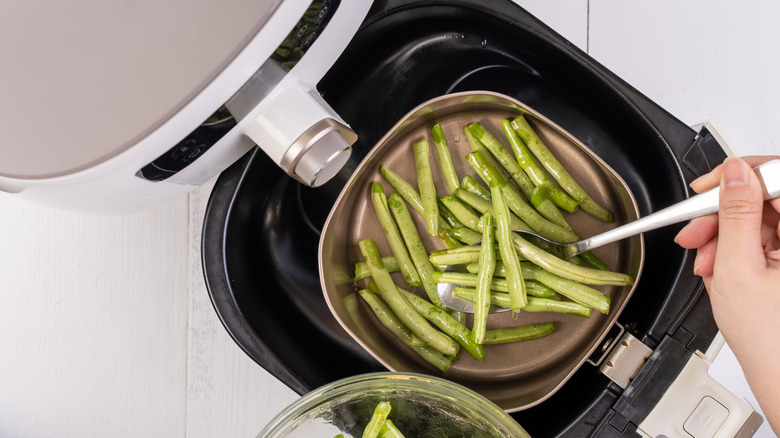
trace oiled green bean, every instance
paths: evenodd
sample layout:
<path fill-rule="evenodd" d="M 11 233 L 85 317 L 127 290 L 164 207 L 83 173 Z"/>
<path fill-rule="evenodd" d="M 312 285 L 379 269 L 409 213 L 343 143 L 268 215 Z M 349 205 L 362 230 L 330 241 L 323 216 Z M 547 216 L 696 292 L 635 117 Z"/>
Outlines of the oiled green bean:
<path fill-rule="evenodd" d="M 379 438 L 406 438 L 403 434 L 394 424 L 391 419 L 387 418 L 385 421 L 380 431 Z"/>
<path fill-rule="evenodd" d="M 551 222 L 542 217 L 537 211 L 524 200 L 522 196 L 514 187 L 509 184 L 504 184 L 502 188 L 508 207 L 521 219 L 536 232 L 553 240 L 566 242 L 571 241 L 577 236 L 573 232 Z M 489 165 L 481 154 L 471 153 L 466 156 L 468 162 L 481 178 L 489 183 L 498 179 L 494 176 L 499 173 Z"/>
<path fill-rule="evenodd" d="M 366 278 L 370 277 L 370 272 L 365 262 L 355 262 L 355 275 L 352 281 L 357 281 Z M 385 256 L 387 257 L 382 257 L 382 261 L 385 267 L 390 273 L 399 272 L 400 268 L 396 259 L 392 256 Z"/>
<path fill-rule="evenodd" d="M 485 344 L 490 345 L 504 343 L 515 342 L 533 339 L 548 335 L 556 331 L 557 327 L 557 322 L 548 322 L 550 323 L 533 324 L 524 326 L 487 330 Z"/>
<path fill-rule="evenodd" d="M 478 121 L 467 126 L 467 130 L 471 132 L 484 146 L 496 160 L 507 172 L 517 184 L 524 192 L 529 192 L 533 190 L 534 184 L 523 171 L 517 162 L 503 144 Z"/>
<path fill-rule="evenodd" d="M 478 232 L 480 231 L 479 222 L 479 217 L 472 208 L 466 205 L 456 197 L 452 195 L 446 195 L 441 198 L 441 201 L 449 210 L 463 225 L 465 227 Z"/>
<path fill-rule="evenodd" d="M 450 249 L 459 247 L 463 245 L 460 240 L 454 237 L 453 232 L 452 234 L 452 229 L 448 229 L 440 232 L 438 237 L 442 242 L 445 246 L 445 247 Z"/>
<path fill-rule="evenodd" d="M 468 205 L 483 214 L 489 211 L 495 213 L 492 205 L 492 201 L 489 197 L 487 200 L 475 193 L 464 189 L 457 189 L 454 195 L 460 199 Z M 510 211 L 508 212 L 511 223 L 511 228 L 514 230 L 534 231 L 531 227 Z"/>
<path fill-rule="evenodd" d="M 523 272 L 527 278 L 538 281 L 550 287 L 560 294 L 576 302 L 596 310 L 605 314 L 609 314 L 610 304 L 610 297 L 602 292 L 585 285 L 579 282 L 559 276 L 549 272 L 542 268 L 531 263 L 523 263 Z"/>
<path fill-rule="evenodd" d="M 419 193 L 413 185 L 385 166 L 380 166 L 380 172 L 385 179 L 416 212 L 422 216 L 424 211 L 421 198 Z M 439 218 L 439 227 L 443 229 L 451 228 L 450 227 L 443 218 Z"/>
<path fill-rule="evenodd" d="M 399 231 L 396 223 L 392 217 L 388 206 L 388 202 L 381 184 L 375 181 L 371 186 L 371 200 L 379 223 L 385 235 L 395 259 L 407 283 L 411 286 L 418 286 L 422 284 L 420 277 Z"/>
<path fill-rule="evenodd" d="M 452 160 L 451 153 L 441 124 L 437 123 L 432 128 L 432 135 L 434 143 L 439 159 L 441 169 L 446 183 L 451 193 L 459 187 L 459 178 Z"/>
<path fill-rule="evenodd" d="M 461 228 L 453 228 L 450 232 L 451 236 L 463 243 L 467 245 L 472 245 L 477 243 L 481 241 L 481 234 L 478 232 L 465 227 Z"/>
<path fill-rule="evenodd" d="M 420 315 L 412 309 L 406 301 L 398 292 L 395 284 L 387 271 L 382 264 L 380 255 L 375 243 L 372 239 L 364 239 L 359 242 L 359 247 L 375 281 L 382 297 L 393 311 L 412 332 L 431 346 L 446 355 L 455 355 L 460 347 L 450 338 L 434 328 Z"/>
<path fill-rule="evenodd" d="M 480 183 L 471 175 L 466 175 L 461 181 L 460 188 L 476 194 L 488 201 L 490 201 L 490 193 L 489 189 L 484 186 Z"/>
<path fill-rule="evenodd" d="M 507 179 L 504 175 L 505 169 L 498 163 L 488 149 L 472 134 L 470 130 L 466 127 L 464 131 L 469 142 L 472 146 L 472 150 L 479 152 L 483 155 L 484 160 L 488 163 L 489 167 L 499 170 L 498 174 L 506 183 Z M 564 227 L 566 222 L 564 217 L 555 205 L 549 200 L 545 200 L 539 205 L 538 212 L 542 217 L 559 226 Z M 528 177 L 521 172 L 515 180 L 525 197 L 531 198 L 534 186 Z M 525 203 L 517 190 L 512 187 L 513 193 L 506 193 L 507 201 L 510 205 L 510 208 L 514 208 L 512 204 L 519 206 L 521 202 Z"/>
<path fill-rule="evenodd" d="M 439 213 L 451 227 L 455 228 L 458 227 L 465 227 L 458 219 L 440 199 L 437 200 L 439 207 Z"/>
<path fill-rule="evenodd" d="M 453 358 L 443 354 L 432 347 L 419 345 L 414 339 L 419 339 L 398 317 L 382 299 L 378 294 L 366 289 L 361 289 L 358 293 L 370 307 L 380 322 L 414 351 L 425 360 L 440 370 L 445 372 L 450 368 L 453 363 Z"/>
<path fill-rule="evenodd" d="M 435 306 L 413 293 L 398 287 L 399 291 L 414 309 L 430 322 L 431 322 L 461 345 L 472 357 L 479 361 L 484 361 L 485 357 L 484 349 L 481 345 L 476 343 L 470 338 L 468 329 L 451 315 L 444 310 Z"/>
<path fill-rule="evenodd" d="M 430 236 L 437 236 L 439 233 L 439 223 L 438 198 L 434 184 L 431 171 L 428 142 L 426 138 L 413 143 L 413 153 L 419 191 L 423 207 L 423 214 L 427 228 L 427 231 Z"/>
<path fill-rule="evenodd" d="M 612 214 L 606 209 L 597 203 L 576 181 L 541 140 L 522 114 L 512 121 L 512 127 L 545 168 L 568 194 L 580 203 L 580 207 L 593 216 L 603 221 L 608 222 L 612 222 Z"/>
<path fill-rule="evenodd" d="M 527 293 L 528 295 L 542 298 L 546 298 L 559 299 L 555 290 L 537 281 L 525 279 Z M 503 262 L 501 260 L 497 260 L 496 267 L 494 271 L 494 279 L 505 278 L 506 272 Z M 469 263 L 466 270 L 470 273 L 477 273 L 479 268 L 477 263 Z"/>
<path fill-rule="evenodd" d="M 389 402 L 382 401 L 377 404 L 369 421 L 362 434 L 362 438 L 378 438 L 380 431 L 391 411 L 391 406 Z"/>
<path fill-rule="evenodd" d="M 499 249 L 506 272 L 505 276 L 508 286 L 508 291 L 511 301 L 511 307 L 513 311 L 523 308 L 527 302 L 527 297 L 525 285 L 520 267 L 520 263 L 515 249 L 512 243 L 512 237 L 513 233 L 509 210 L 506 204 L 502 190 L 497 184 L 490 185 L 493 209 L 497 217 L 497 227 L 496 234 L 499 244 Z"/>
<path fill-rule="evenodd" d="M 477 262 L 479 258 L 480 245 L 467 245 L 457 248 L 442 250 L 436 250 L 431 252 L 429 259 L 433 265 L 439 266 L 464 264 Z"/>
<path fill-rule="evenodd" d="M 480 272 L 478 273 L 477 288 L 477 292 L 474 301 L 474 317 L 471 335 L 472 340 L 479 344 L 484 343 L 490 304 L 490 289 L 496 261 L 495 252 L 495 227 L 492 213 L 488 212 L 482 216 L 481 220 L 483 232 L 483 239 L 480 252 L 479 261 Z"/>
<path fill-rule="evenodd" d="M 510 121 L 506 120 L 501 120 L 501 127 L 514 153 L 516 161 L 522 169 L 528 176 L 536 188 L 543 187 L 548 198 L 559 207 L 571 213 L 575 211 L 578 206 L 578 202 L 572 198 L 554 184 L 544 171 L 523 141 L 513 128 Z M 537 203 L 541 204 L 542 200 Z"/>
<path fill-rule="evenodd" d="M 591 308 L 575 302 L 563 301 L 554 299 L 529 296 L 527 305 L 522 310 L 528 312 L 548 312 L 569 314 L 586 318 L 590 316 Z M 491 304 L 497 306 L 506 308 L 510 308 L 510 299 L 509 294 L 502 292 L 497 292 L 493 291 L 491 294 Z M 470 300 L 473 300 L 476 293 L 475 288 L 457 287 L 452 291 L 454 296 Z"/>
<path fill-rule="evenodd" d="M 434 279 L 436 283 L 450 283 L 466 287 L 477 287 L 478 268 L 475 273 L 449 272 L 434 272 Z M 551 293 L 549 288 L 530 287 L 531 282 L 527 282 L 526 289 L 528 295 L 543 298 L 550 298 L 556 295 Z M 505 278 L 497 277 L 493 277 L 490 285 L 491 291 L 498 292 L 508 293 L 508 286 Z M 521 263 L 521 269 L 525 264 Z"/>
<path fill-rule="evenodd" d="M 556 275 L 586 284 L 601 285 L 610 285 L 625 286 L 633 284 L 633 278 L 626 274 L 608 271 L 604 271 L 575 264 L 561 259 L 540 249 L 518 235 L 514 233 L 513 242 L 515 247 L 519 253 L 535 264 Z"/>
<path fill-rule="evenodd" d="M 463 130 L 469 144 L 474 152 L 480 153 L 485 161 L 494 169 L 499 169 L 503 172 L 503 169 L 490 152 L 474 135 L 468 128 L 467 126 L 464 126 Z M 503 179 L 505 182 L 508 181 L 508 177 L 504 173 L 500 173 L 499 177 Z"/>
<path fill-rule="evenodd" d="M 439 298 L 432 278 L 432 274 L 434 269 L 428 257 L 428 254 L 419 235 L 415 224 L 407 208 L 405 203 L 398 193 L 395 193 L 388 198 L 388 205 L 394 216 L 401 235 L 410 255 L 412 261 L 419 275 L 421 283 L 432 303 L 441 308 L 445 307 Z"/>

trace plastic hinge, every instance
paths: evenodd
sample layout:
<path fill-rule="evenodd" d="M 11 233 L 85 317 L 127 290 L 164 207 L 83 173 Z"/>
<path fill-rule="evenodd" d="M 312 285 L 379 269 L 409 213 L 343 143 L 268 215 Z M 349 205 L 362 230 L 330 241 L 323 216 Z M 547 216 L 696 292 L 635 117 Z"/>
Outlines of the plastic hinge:
<path fill-rule="evenodd" d="M 640 370 L 652 353 L 654 351 L 638 339 L 626 331 L 600 367 L 600 371 L 623 389 L 626 389 L 633 378 Z"/>

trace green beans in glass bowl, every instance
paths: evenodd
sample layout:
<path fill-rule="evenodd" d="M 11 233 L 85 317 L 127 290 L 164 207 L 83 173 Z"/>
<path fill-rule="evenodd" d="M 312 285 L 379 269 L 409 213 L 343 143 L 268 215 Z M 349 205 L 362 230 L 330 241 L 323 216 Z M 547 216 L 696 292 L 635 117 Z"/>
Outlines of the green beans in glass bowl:
<path fill-rule="evenodd" d="M 357 375 L 333 382 L 308 393 L 283 411 L 259 434 L 258 438 L 335 437 L 341 434 L 345 437 L 362 437 L 376 406 L 382 402 L 389 402 L 392 408 L 388 417 L 405 437 L 502 437 L 523 438 L 529 436 L 517 422 L 499 407 L 481 395 L 463 386 L 441 378 L 413 373 L 380 372 Z"/>

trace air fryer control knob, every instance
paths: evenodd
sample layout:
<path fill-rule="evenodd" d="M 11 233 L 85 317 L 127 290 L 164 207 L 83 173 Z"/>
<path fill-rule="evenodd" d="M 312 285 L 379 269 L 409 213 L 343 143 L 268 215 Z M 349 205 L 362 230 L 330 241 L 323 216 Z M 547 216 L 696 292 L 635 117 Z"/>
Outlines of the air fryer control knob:
<path fill-rule="evenodd" d="M 351 146 L 337 130 L 326 130 L 315 135 L 312 142 L 300 158 L 294 169 L 295 176 L 307 185 L 314 187 L 320 186 L 335 176 L 346 163 L 351 154 Z"/>
<path fill-rule="evenodd" d="M 351 146 L 357 139 L 357 135 L 336 113 L 315 89 L 295 81 L 288 76 L 276 88 L 272 93 L 258 104 L 253 115 L 249 116 L 243 125 L 244 131 L 258 146 L 286 172 L 303 183 L 314 187 L 322 185 L 335 175 L 347 161 L 351 152 Z"/>

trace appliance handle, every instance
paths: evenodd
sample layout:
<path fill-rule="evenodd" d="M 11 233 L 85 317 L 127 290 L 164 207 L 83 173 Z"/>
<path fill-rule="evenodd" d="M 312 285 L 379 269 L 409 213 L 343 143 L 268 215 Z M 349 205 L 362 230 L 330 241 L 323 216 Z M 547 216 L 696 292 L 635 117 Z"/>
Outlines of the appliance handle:
<path fill-rule="evenodd" d="M 697 352 L 692 355 L 680 373 L 653 409 L 637 427 L 637 431 L 644 436 L 717 436 L 747 438 L 752 436 L 763 422 L 763 417 L 744 401 L 732 393 L 709 375 L 708 369 L 726 341 L 719 331 L 706 353 Z"/>

